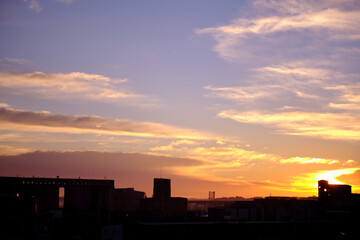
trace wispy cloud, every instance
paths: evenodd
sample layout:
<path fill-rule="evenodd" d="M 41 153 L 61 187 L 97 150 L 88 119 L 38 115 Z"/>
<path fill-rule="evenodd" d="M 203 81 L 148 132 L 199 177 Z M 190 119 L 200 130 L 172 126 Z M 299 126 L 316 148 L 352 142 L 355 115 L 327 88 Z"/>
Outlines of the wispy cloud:
<path fill-rule="evenodd" d="M 279 108 L 290 103 L 295 104 L 293 107 L 308 108 L 314 109 L 314 103 L 323 109 L 327 107 L 331 102 L 335 104 L 336 102 L 344 104 L 348 103 L 359 104 L 358 96 L 360 91 L 358 84 L 359 74 L 348 74 L 320 67 L 307 67 L 304 63 L 295 62 L 285 64 L 268 66 L 268 67 L 255 68 L 253 74 L 243 81 L 243 85 L 224 87 L 217 87 L 210 85 L 203 87 L 210 92 L 205 95 L 207 97 L 215 97 L 233 101 L 238 104 L 259 109 L 261 103 L 266 103 L 266 109 L 269 110 L 269 100 L 274 103 L 273 107 Z M 339 83 L 346 83 L 349 85 L 339 85 Z M 306 99 L 312 100 L 306 102 Z"/>
<path fill-rule="evenodd" d="M 40 1 L 38 0 L 22 0 L 28 5 L 29 9 L 33 10 L 39 13 L 40 12 L 42 11 L 42 6 L 41 8 Z M 77 0 L 57 0 L 55 1 L 60 3 L 69 5 L 76 1 Z"/>
<path fill-rule="evenodd" d="M 359 110 L 360 104 L 360 83 L 356 83 L 358 84 L 348 85 L 339 85 L 331 87 L 326 87 L 326 89 L 335 91 L 339 92 L 339 95 L 337 99 L 338 103 L 332 103 L 334 102 L 329 103 L 329 106 L 333 108 L 343 109 L 347 110 L 351 110 L 352 109 L 354 111 Z M 360 75 L 359 78 L 357 79 L 360 79 Z"/>
<path fill-rule="evenodd" d="M 34 150 L 32 149 L 17 147 L 10 146 L 4 145 L 0 145 L 0 155 L 10 156 L 15 155 L 23 154 L 26 153 L 31 152 Z"/>
<path fill-rule="evenodd" d="M 231 24 L 195 30 L 199 34 L 210 34 L 218 43 L 213 49 L 226 59 L 255 58 L 259 59 L 272 57 L 273 61 L 275 55 L 279 60 L 279 54 L 288 56 L 292 53 L 296 53 L 300 56 L 304 56 L 304 52 L 309 53 L 315 49 L 314 45 L 309 45 L 307 41 L 300 41 L 292 36 L 297 36 L 301 39 L 308 37 L 308 32 L 312 33 L 311 38 L 319 39 L 311 43 L 320 46 L 321 39 L 327 42 L 332 40 L 337 41 L 354 41 L 360 39 L 360 32 L 357 26 L 360 22 L 360 13 L 358 1 L 351 1 L 354 8 L 346 8 L 342 7 L 341 3 L 333 4 L 329 1 L 322 1 L 317 8 L 313 1 L 282 1 L 280 4 L 275 1 L 256 1 L 253 6 L 255 10 L 261 9 L 261 13 L 259 17 L 245 18 L 240 18 L 233 20 Z M 273 12 L 276 5 L 285 5 L 289 7 L 283 7 L 281 12 Z M 285 38 L 292 41 L 285 42 Z M 281 41 L 283 48 L 279 47 Z M 273 53 L 270 57 L 270 52 Z M 301 49 L 295 50 L 300 47 Z"/>
<path fill-rule="evenodd" d="M 239 147 L 233 144 L 228 144 L 220 140 L 200 141 L 185 141 L 182 140 L 178 141 L 174 141 L 167 145 L 157 146 L 148 150 L 152 152 L 164 153 L 170 155 L 175 155 L 185 157 L 193 158 L 206 161 L 212 163 L 221 163 L 222 166 L 234 166 L 236 165 L 241 166 L 250 161 L 257 160 L 274 161 L 277 157 L 271 154 L 265 154 L 254 151 L 246 150 Z"/>
<path fill-rule="evenodd" d="M 352 140 L 360 140 L 360 128 L 359 117 L 346 114 L 332 113 L 291 112 L 271 113 L 265 113 L 253 111 L 254 112 L 240 112 L 232 110 L 219 112 L 218 116 L 222 118 L 229 118 L 239 122 L 275 126 L 281 129 L 278 133 L 293 135 L 300 135 L 325 138 L 329 139 Z"/>
<path fill-rule="evenodd" d="M 77 72 L 67 73 L 69 74 L 57 73 L 48 74 L 40 72 L 25 73 L 9 72 L 0 72 L 0 87 L 11 89 L 14 89 L 16 94 L 27 94 L 39 96 L 45 98 L 49 98 L 62 99 L 66 98 L 71 99 L 84 99 L 98 101 L 103 101 L 137 103 L 143 101 L 142 104 L 151 105 L 152 99 L 144 95 L 136 94 L 124 89 L 124 87 L 120 85 L 128 81 L 126 78 L 122 79 L 113 79 L 102 75 Z M 145 100 L 150 103 L 145 103 Z"/>
<path fill-rule="evenodd" d="M 308 164 L 314 163 L 319 164 L 330 164 L 328 165 L 334 164 L 339 162 L 338 160 L 324 159 L 320 158 L 302 157 L 291 157 L 293 158 L 286 159 L 282 159 L 281 158 L 280 163 L 291 163 Z"/>
<path fill-rule="evenodd" d="M 10 58 L 6 57 L 4 58 L 0 58 L 0 66 L 5 67 L 9 67 L 13 65 L 28 65 L 32 63 L 29 60 L 21 58 Z"/>
<path fill-rule="evenodd" d="M 21 127 L 23 131 L 63 132 L 72 133 L 95 133 L 111 135 L 117 135 L 162 138 L 201 139 L 207 139 L 211 135 L 190 129 L 180 128 L 163 124 L 151 122 L 138 122 L 130 120 L 120 119 L 103 118 L 98 116 L 77 115 L 73 116 L 69 115 L 53 114 L 49 112 L 35 112 L 2 107 L 0 110 L 0 120 L 1 124 L 0 128 L 4 130 L 15 130 Z"/>
<path fill-rule="evenodd" d="M 32 10 L 37 11 L 35 12 L 40 12 L 42 9 L 38 0 L 24 0 L 24 2 L 28 4 L 28 7 Z"/>
<path fill-rule="evenodd" d="M 240 18 L 232 22 L 232 24 L 214 28 L 207 28 L 196 31 L 199 33 L 211 33 L 215 34 L 218 33 L 241 37 L 246 37 L 246 35 L 255 34 L 270 34 L 276 32 L 310 28 L 321 28 L 341 30 L 341 31 L 348 32 L 358 31 L 357 27 L 352 24 L 360 22 L 359 11 L 347 11 L 347 12 L 336 9 L 326 9 L 318 12 L 302 13 L 298 15 L 285 17 L 278 17 L 280 16 L 252 19 L 246 19 Z M 358 36 L 350 33 L 348 37 L 356 39 Z"/>
<path fill-rule="evenodd" d="M 258 181 L 262 180 L 256 180 L 265 178 L 264 170 L 268 168 L 273 168 L 274 165 L 285 169 L 289 169 L 289 165 L 292 165 L 292 170 L 296 170 L 300 166 L 304 166 L 299 168 L 300 173 L 305 170 L 306 171 L 315 167 L 338 167 L 343 165 L 347 165 L 352 163 L 332 159 L 313 157 L 306 157 L 296 156 L 287 158 L 280 155 L 244 149 L 231 143 L 223 142 L 219 146 L 218 141 L 194 141 L 190 144 L 182 145 L 177 145 L 174 141 L 167 145 L 163 145 L 155 147 L 149 149 L 150 153 L 156 153 L 167 156 L 174 156 L 195 159 L 203 162 L 203 164 L 178 168 L 174 167 L 170 169 L 177 174 L 203 180 L 210 180 L 214 182 L 219 182 L 232 185 L 251 185 Z M 273 181 L 265 186 L 278 188 L 279 183 L 275 184 L 275 186 Z M 286 183 L 280 184 L 282 190 L 289 187 Z M 282 179 L 282 181 L 291 181 L 290 177 Z M 272 174 L 267 174 L 273 178 L 278 179 Z M 294 173 L 299 175 L 299 172 Z"/>
<path fill-rule="evenodd" d="M 282 89 L 282 87 L 274 84 L 275 85 L 267 85 L 263 87 L 259 86 L 246 86 L 224 87 L 215 87 L 210 85 L 203 88 L 207 89 L 211 92 L 205 96 L 212 97 L 217 97 L 240 102 L 253 102 L 259 99 L 268 98 L 273 98 L 275 92 Z"/>
<path fill-rule="evenodd" d="M 311 0 L 297 1 L 285 1 L 260 0 L 252 2 L 250 18 L 245 10 L 239 13 L 244 16 L 234 20 L 229 24 L 196 30 L 197 34 L 209 34 L 218 42 L 214 48 L 219 55 L 227 60 L 238 60 L 247 65 L 253 71 L 238 80 L 239 84 L 230 86 L 219 86 L 209 85 L 204 88 L 209 91 L 205 96 L 220 98 L 231 102 L 227 105 L 223 104 L 218 116 L 224 118 L 228 118 L 242 123 L 267 125 L 276 129 L 275 133 L 307 136 L 320 138 L 344 140 L 360 140 L 360 126 L 358 121 L 360 114 L 360 89 L 359 84 L 360 74 L 357 64 L 360 50 L 356 44 L 360 38 L 360 6 L 359 1 L 315 1 Z"/>
<path fill-rule="evenodd" d="M 70 4 L 74 2 L 76 0 L 55 0 L 58 2 L 66 4 Z"/>

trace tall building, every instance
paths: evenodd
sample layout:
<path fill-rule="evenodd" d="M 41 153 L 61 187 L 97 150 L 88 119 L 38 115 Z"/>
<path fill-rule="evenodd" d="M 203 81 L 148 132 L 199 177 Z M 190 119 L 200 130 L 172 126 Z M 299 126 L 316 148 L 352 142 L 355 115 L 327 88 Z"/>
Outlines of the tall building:
<path fill-rule="evenodd" d="M 215 191 L 209 191 L 209 200 L 215 200 Z"/>
<path fill-rule="evenodd" d="M 352 196 L 351 187 L 350 185 L 336 184 L 329 184 L 328 181 L 324 180 L 320 180 L 319 182 L 318 180 L 318 196 L 319 202 L 323 204 L 336 205 L 346 205 L 350 203 Z"/>
<path fill-rule="evenodd" d="M 155 178 L 154 177 L 153 198 L 146 198 L 141 200 L 140 206 L 140 210 L 144 213 L 147 219 L 159 221 L 174 220 L 184 219 L 187 214 L 187 199 L 179 197 L 171 197 L 171 179 Z"/>
<path fill-rule="evenodd" d="M 171 180 L 169 179 L 158 178 L 154 178 L 153 194 L 153 198 L 157 200 L 158 201 L 166 201 L 170 200 L 171 196 Z"/>

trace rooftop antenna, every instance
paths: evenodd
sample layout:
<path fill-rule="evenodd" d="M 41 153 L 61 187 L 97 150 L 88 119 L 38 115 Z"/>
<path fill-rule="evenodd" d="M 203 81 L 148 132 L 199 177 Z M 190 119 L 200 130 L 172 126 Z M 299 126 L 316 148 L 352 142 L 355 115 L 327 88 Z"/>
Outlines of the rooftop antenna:
<path fill-rule="evenodd" d="M 162 159 L 160 159 L 160 170 L 159 168 L 160 174 L 160 178 L 162 178 Z"/>

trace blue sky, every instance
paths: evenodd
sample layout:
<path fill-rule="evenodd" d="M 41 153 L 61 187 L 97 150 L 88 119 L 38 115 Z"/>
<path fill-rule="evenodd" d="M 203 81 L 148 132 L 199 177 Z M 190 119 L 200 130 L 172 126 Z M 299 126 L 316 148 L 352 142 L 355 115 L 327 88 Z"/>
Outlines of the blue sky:
<path fill-rule="evenodd" d="M 117 179 L 107 161 L 113 157 L 121 157 L 122 170 L 126 176 L 126 166 L 133 170 L 124 154 L 135 154 L 133 159 L 151 158 L 148 168 L 141 163 L 136 170 L 153 174 L 164 157 L 173 159 L 171 164 L 162 166 L 168 178 L 179 178 L 178 194 L 199 197 L 207 184 L 223 196 L 236 195 L 266 195 L 271 191 L 281 195 L 314 195 L 317 176 L 324 177 L 326 172 L 331 181 L 352 184 L 355 191 L 360 189 L 360 154 L 359 150 L 360 130 L 360 72 L 358 66 L 360 55 L 360 5 L 358 1 L 267 0 L 245 1 L 129 1 L 40 0 L 9 1 L 0 2 L 0 122 L 0 148 L 3 160 L 2 175 L 52 176 L 52 165 L 34 160 L 34 168 L 19 169 L 7 161 L 9 157 L 21 162 L 34 152 L 59 156 L 68 159 L 73 153 L 86 164 L 81 155 L 107 153 L 107 160 L 98 160 L 99 166 L 106 166 L 99 175 L 89 174 L 90 170 L 77 173 L 85 177 L 109 177 Z M 68 161 L 62 160 L 67 164 L 58 175 L 75 177 Z M 149 191 L 146 184 L 150 179 L 145 179 L 135 187 Z M 128 179 L 119 179 L 121 186 L 134 184 Z M 187 192 L 190 181 L 194 181 L 192 192 Z"/>

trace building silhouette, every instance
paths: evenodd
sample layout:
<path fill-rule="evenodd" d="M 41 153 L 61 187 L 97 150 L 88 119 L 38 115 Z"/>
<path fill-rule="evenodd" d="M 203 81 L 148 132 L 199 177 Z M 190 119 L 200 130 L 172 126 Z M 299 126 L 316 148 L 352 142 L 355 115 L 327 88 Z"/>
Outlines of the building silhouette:
<path fill-rule="evenodd" d="M 157 200 L 158 201 L 168 201 L 171 197 L 171 180 L 169 179 L 158 178 L 154 178 L 153 193 L 153 198 Z"/>
<path fill-rule="evenodd" d="M 351 187 L 350 185 L 336 184 L 329 184 L 328 181 L 324 180 L 320 180 L 319 182 L 318 180 L 318 193 L 319 203 L 329 205 L 338 206 L 342 206 L 351 204 L 352 200 L 352 194 Z"/>
<path fill-rule="evenodd" d="M 209 200 L 215 200 L 215 191 L 209 191 Z"/>
<path fill-rule="evenodd" d="M 291 197 L 267 197 L 248 200 L 239 197 L 235 198 L 196 200 L 189 201 L 185 198 L 171 196 L 171 179 L 154 178 L 153 194 L 152 198 L 147 198 L 144 192 L 137 191 L 133 188 L 115 188 L 112 180 L 42 178 L 0 177 L 0 239 L 18 239 L 51 240 L 74 239 L 100 240 L 139 239 L 226 239 L 238 235 L 243 239 L 303 239 L 311 236 L 317 239 L 358 239 L 360 235 L 358 229 L 360 222 L 360 194 L 352 194 L 350 185 L 329 184 L 325 179 L 318 182 L 318 197 L 301 198 Z"/>
<path fill-rule="evenodd" d="M 146 221 L 154 221 L 152 220 L 161 221 L 172 221 L 179 220 L 183 221 L 187 215 L 187 205 L 188 203 L 186 198 L 178 197 L 171 197 L 171 180 L 162 178 L 154 178 L 153 194 L 153 198 L 146 198 L 141 201 L 140 205 L 140 209 L 142 213 L 142 219 Z"/>

